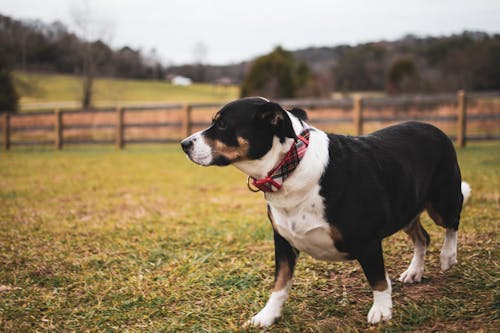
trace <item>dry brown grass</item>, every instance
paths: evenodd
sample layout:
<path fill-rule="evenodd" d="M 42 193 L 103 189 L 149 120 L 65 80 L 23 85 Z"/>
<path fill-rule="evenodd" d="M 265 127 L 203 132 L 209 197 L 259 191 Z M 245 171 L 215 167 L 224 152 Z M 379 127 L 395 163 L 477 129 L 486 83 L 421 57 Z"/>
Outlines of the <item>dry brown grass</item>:
<path fill-rule="evenodd" d="M 0 331 L 13 332 L 39 331 L 64 332 L 78 331 L 87 332 L 107 331 L 212 332 L 239 331 L 242 323 L 260 310 L 269 295 L 273 277 L 273 249 L 271 228 L 267 220 L 263 198 L 246 190 L 245 177 L 232 168 L 200 168 L 189 163 L 175 145 L 134 147 L 119 152 L 107 147 L 75 148 L 61 152 L 43 151 L 17 151 L 0 154 L 0 287 Z M 391 322 L 371 327 L 365 321 L 371 302 L 371 293 L 359 266 L 355 262 L 329 263 L 316 261 L 304 254 L 299 261 L 293 287 L 282 320 L 269 331 L 282 332 L 381 331 L 385 332 L 494 331 L 499 327 L 499 245 L 498 237 L 500 173 L 499 143 L 472 145 L 458 152 L 465 180 L 471 183 L 474 194 L 464 211 L 459 236 L 459 264 L 446 274 L 439 271 L 439 250 L 444 232 L 426 218 L 422 221 L 432 238 L 422 284 L 403 285 L 395 280 L 411 260 L 411 246 L 404 234 L 397 234 L 384 242 L 386 263 L 393 282 L 394 312 Z"/>

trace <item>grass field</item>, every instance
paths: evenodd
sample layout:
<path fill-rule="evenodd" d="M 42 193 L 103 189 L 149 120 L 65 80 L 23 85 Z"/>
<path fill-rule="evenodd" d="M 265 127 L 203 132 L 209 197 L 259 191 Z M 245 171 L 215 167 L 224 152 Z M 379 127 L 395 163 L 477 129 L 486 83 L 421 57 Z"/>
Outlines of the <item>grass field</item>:
<path fill-rule="evenodd" d="M 132 147 L 116 152 L 112 147 L 70 148 L 61 152 L 16 150 L 9 153 L 0 153 L 0 323 L 0 332 L 45 331 L 108 331 L 213 332 L 238 331 L 242 323 L 256 313 L 266 302 L 273 280 L 273 248 L 271 227 L 266 218 L 264 201 L 261 194 L 250 193 L 246 188 L 245 177 L 233 168 L 202 168 L 189 163 L 176 145 Z M 446 274 L 439 271 L 439 251 L 444 232 L 426 218 L 423 222 L 432 237 L 423 283 L 416 285 L 403 285 L 396 280 L 411 260 L 412 249 L 404 234 L 400 233 L 385 241 L 385 258 L 393 284 L 394 310 L 392 322 L 373 327 L 366 324 L 366 315 L 371 305 L 371 293 L 357 262 L 331 263 L 315 261 L 305 254 L 300 257 L 289 301 L 284 308 L 284 318 L 269 331 L 276 332 L 380 331 L 384 332 L 494 330 L 500 328 L 499 255 L 498 223 L 500 219 L 500 143 L 472 144 L 458 153 L 464 178 L 471 183 L 473 195 L 463 213 L 459 239 L 459 264 Z"/>
<path fill-rule="evenodd" d="M 206 84 L 195 84 L 185 87 L 172 85 L 165 81 L 137 80 L 97 78 L 94 84 L 94 105 L 98 107 L 121 105 L 163 103 L 188 102 L 192 103 L 201 102 L 226 102 L 237 97 L 239 93 L 236 86 L 225 87 Z M 17 84 L 17 89 L 20 95 L 21 110 L 26 111 L 38 109 L 61 107 L 66 108 L 77 108 L 80 104 L 82 93 L 82 87 L 81 78 L 77 76 L 54 74 L 14 72 Z"/>

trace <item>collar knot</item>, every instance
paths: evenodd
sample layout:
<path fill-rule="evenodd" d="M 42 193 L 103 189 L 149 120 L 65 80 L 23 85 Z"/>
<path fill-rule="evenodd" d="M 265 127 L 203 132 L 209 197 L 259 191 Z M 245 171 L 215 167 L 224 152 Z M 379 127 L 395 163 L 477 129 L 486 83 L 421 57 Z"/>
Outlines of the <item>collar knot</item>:
<path fill-rule="evenodd" d="M 293 172 L 297 167 L 305 154 L 309 145 L 310 129 L 306 128 L 297 136 L 294 143 L 279 164 L 270 171 L 268 173 L 266 177 L 260 179 L 256 179 L 250 176 L 248 180 L 249 189 L 255 192 L 259 191 L 268 192 L 275 192 L 281 189 L 283 183 Z M 256 190 L 252 189 L 250 186 L 250 178 L 252 181 L 252 185 L 258 189 Z"/>

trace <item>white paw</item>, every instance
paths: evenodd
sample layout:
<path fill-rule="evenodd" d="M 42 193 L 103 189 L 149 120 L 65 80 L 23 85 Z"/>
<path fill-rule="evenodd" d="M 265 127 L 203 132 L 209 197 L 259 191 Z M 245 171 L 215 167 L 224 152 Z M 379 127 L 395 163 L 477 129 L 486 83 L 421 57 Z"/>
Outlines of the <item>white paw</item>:
<path fill-rule="evenodd" d="M 456 257 L 457 256 L 456 252 L 441 252 L 440 257 L 441 269 L 443 272 L 448 270 L 449 269 L 458 262 Z"/>
<path fill-rule="evenodd" d="M 400 275 L 399 280 L 400 282 L 407 283 L 412 283 L 421 282 L 423 274 L 423 268 L 410 266 L 407 270 Z"/>
<path fill-rule="evenodd" d="M 380 322 L 382 320 L 387 321 L 385 320 L 390 320 L 392 317 L 392 306 L 381 304 L 373 304 L 373 305 L 370 310 L 367 317 L 368 323 L 372 324 L 376 324 Z"/>
<path fill-rule="evenodd" d="M 264 308 L 256 315 L 246 322 L 243 326 L 245 328 L 252 326 L 257 327 L 265 328 L 270 326 L 280 318 L 280 313 L 273 313 L 269 311 L 264 311 L 267 309 L 265 308 Z"/>
<path fill-rule="evenodd" d="M 288 296 L 288 291 L 289 285 L 286 287 L 279 291 L 273 292 L 272 293 L 268 301 L 262 310 L 243 325 L 244 329 L 250 326 L 266 328 L 270 326 L 277 320 L 281 317 L 282 307 Z"/>

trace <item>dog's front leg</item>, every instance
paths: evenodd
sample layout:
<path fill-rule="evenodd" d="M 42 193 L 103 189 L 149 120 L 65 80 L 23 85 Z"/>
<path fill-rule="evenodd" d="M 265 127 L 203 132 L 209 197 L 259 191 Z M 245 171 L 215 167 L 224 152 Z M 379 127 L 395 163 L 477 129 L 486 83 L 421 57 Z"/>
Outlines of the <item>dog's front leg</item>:
<path fill-rule="evenodd" d="M 245 323 L 245 327 L 249 326 L 266 327 L 272 325 L 275 321 L 281 317 L 283 306 L 288 297 L 288 293 L 291 283 L 296 262 L 298 255 L 298 251 L 290 245 L 291 244 L 274 230 L 275 260 L 275 272 L 274 287 L 268 301 L 264 307 L 260 312 Z"/>
<path fill-rule="evenodd" d="M 355 252 L 356 259 L 359 261 L 372 289 L 373 295 L 373 304 L 368 314 L 367 319 L 370 324 L 375 324 L 381 321 L 391 319 L 392 315 L 392 293 L 391 282 L 385 270 L 381 243 L 380 240 L 372 240 L 374 241 L 364 243 L 363 245 L 359 245 Z"/>

